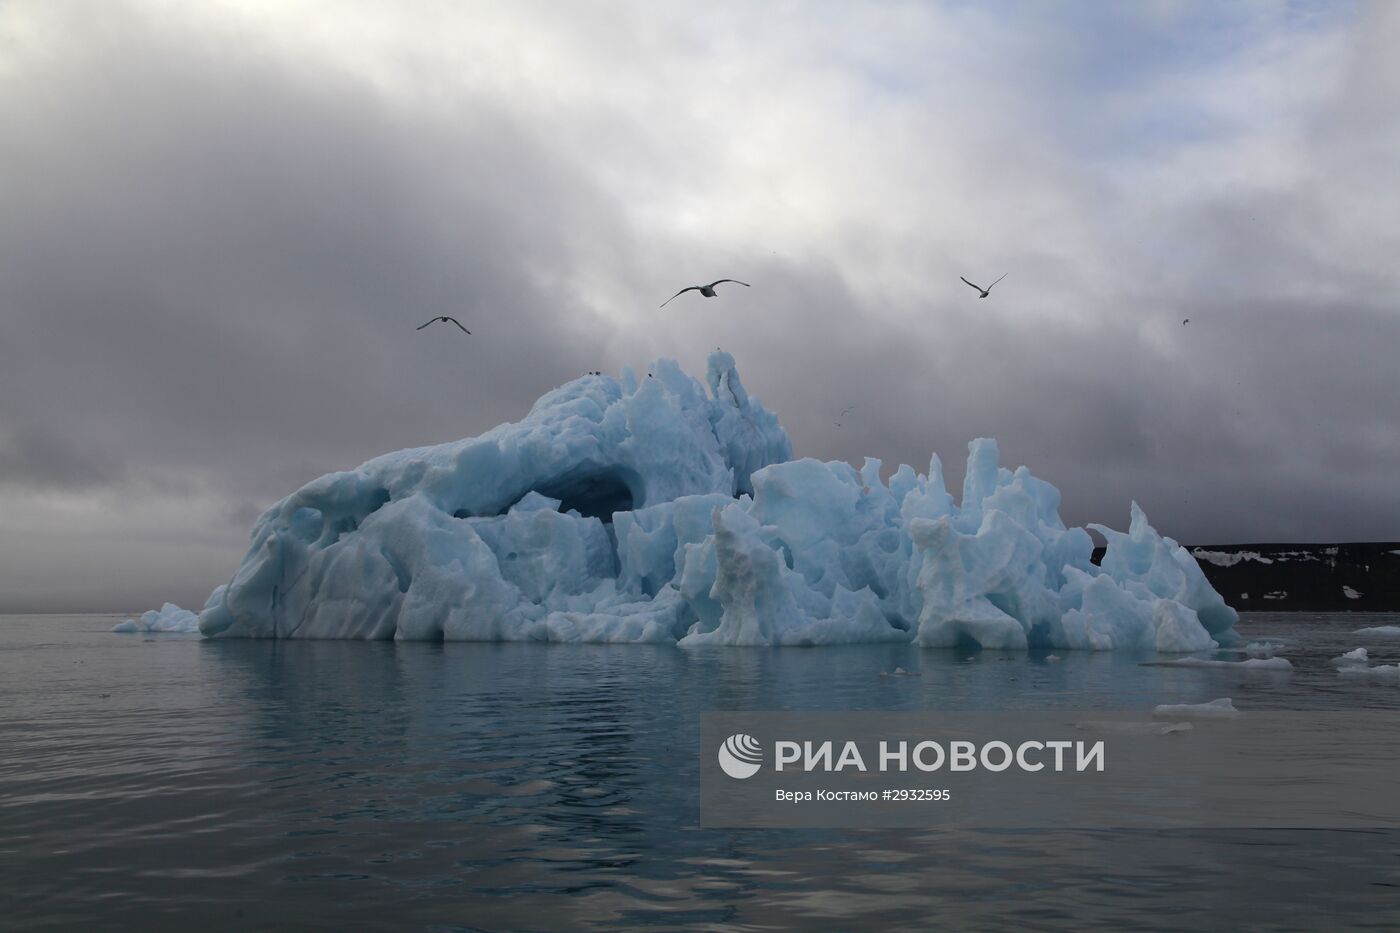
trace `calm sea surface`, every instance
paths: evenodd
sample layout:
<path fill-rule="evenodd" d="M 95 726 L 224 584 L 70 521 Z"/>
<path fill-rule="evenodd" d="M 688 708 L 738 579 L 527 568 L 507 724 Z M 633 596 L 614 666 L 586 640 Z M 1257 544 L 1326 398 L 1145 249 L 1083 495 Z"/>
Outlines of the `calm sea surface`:
<path fill-rule="evenodd" d="M 696 743 L 699 711 L 718 709 L 1135 709 L 1231 696 L 1242 709 L 1400 709 L 1400 684 L 1339 678 L 1327 659 L 1365 643 L 1374 661 L 1400 661 L 1400 639 L 1363 639 L 1353 629 L 1400 622 L 1398 616 L 1250 614 L 1241 625 L 1243 635 L 1283 639 L 1296 671 L 1279 676 L 1149 665 L 1123 654 L 1066 654 L 1059 663 L 1019 654 L 930 651 L 888 646 L 690 651 L 660 647 L 232 641 L 109 633 L 119 616 L 0 616 L 0 928 L 254 929 L 311 927 L 449 930 L 928 928 L 1317 929 L 1400 927 L 1400 833 L 1261 830 L 1028 832 L 699 830 Z M 921 677 L 880 677 L 899 665 Z"/>

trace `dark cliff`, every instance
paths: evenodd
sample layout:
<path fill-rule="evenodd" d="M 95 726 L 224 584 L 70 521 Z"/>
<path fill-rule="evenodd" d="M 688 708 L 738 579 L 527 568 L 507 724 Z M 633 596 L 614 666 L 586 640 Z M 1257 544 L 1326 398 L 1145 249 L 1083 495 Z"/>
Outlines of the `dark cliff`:
<path fill-rule="evenodd" d="M 1335 544 L 1244 544 L 1187 546 L 1210 582 L 1229 605 L 1240 611 L 1358 611 L 1373 612 L 1400 611 L 1400 542 Z M 1096 549 L 1093 559 L 1097 562 L 1103 549 Z"/>

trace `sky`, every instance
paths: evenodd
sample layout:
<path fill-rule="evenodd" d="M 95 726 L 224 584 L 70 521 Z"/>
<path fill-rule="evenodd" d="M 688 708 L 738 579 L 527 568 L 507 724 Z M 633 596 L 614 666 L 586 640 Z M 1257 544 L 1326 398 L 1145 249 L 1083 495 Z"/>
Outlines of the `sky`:
<path fill-rule="evenodd" d="M 1024 465 L 1062 489 L 1065 520 L 1124 527 L 1135 499 L 1161 532 L 1189 544 L 1400 540 L 1400 40 L 1400 3 L 680 2 L 237 2 L 0 0 L 0 611 L 141 611 L 169 599 L 194 608 L 235 570 L 260 511 L 312 478 L 390 450 L 468 437 L 522 416 L 543 391 L 585 373 L 672 356 L 697 375 L 714 346 L 733 352 L 747 387 L 782 418 L 798 456 L 926 466 L 937 451 L 956 489 L 970 439 L 997 437 L 1005 466 Z M 678 287 L 724 277 L 744 280 L 710 300 L 692 293 L 658 308 Z M 474 334 L 415 327 L 436 314 L 455 314 Z M 986 281 L 1008 274 L 985 301 L 958 280 Z"/>

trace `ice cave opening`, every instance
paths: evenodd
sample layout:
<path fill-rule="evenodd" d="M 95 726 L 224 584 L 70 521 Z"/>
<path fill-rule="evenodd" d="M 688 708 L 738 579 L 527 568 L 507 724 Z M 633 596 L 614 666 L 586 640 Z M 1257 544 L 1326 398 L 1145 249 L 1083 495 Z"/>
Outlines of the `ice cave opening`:
<path fill-rule="evenodd" d="M 573 510 L 585 518 L 596 518 L 607 524 L 612 524 L 614 513 L 632 511 L 637 503 L 643 500 L 641 477 L 631 471 L 615 465 L 605 466 L 585 464 L 558 477 L 536 484 L 531 491 L 561 502 L 558 511 L 566 514 Z"/>

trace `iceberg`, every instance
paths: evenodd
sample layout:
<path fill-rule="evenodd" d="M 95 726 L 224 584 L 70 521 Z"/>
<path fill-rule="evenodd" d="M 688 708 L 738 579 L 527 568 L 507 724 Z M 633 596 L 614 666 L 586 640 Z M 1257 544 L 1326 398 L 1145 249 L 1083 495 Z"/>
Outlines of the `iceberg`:
<path fill-rule="evenodd" d="M 216 589 L 197 618 L 205 637 L 660 643 L 684 646 L 799 646 L 886 642 L 982 648 L 1201 651 L 1234 642 L 1236 614 L 1210 586 L 1193 557 L 1154 530 L 1134 503 L 1127 533 L 1090 525 L 1109 541 L 1101 566 L 1092 563 L 1093 538 L 1059 518 L 1059 491 L 1027 470 L 1002 468 L 995 440 L 972 441 L 960 500 L 948 493 L 936 454 L 923 474 L 903 465 L 883 480 L 880 461 L 867 458 L 862 466 L 795 458 L 779 418 L 746 392 L 730 354 L 714 352 L 703 383 L 662 359 L 642 378 L 625 368 L 619 377 L 591 374 L 544 394 L 520 422 L 503 424 L 476 438 L 391 453 L 310 482 L 267 510 L 254 526 L 250 548 L 228 584 Z"/>

